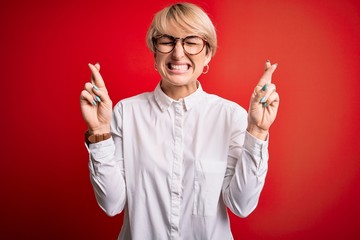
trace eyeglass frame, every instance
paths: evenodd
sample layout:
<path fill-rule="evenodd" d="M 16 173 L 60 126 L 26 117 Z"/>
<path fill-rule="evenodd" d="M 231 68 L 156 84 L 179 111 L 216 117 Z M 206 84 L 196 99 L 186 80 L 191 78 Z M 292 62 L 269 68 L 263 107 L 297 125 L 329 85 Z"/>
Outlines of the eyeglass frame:
<path fill-rule="evenodd" d="M 207 40 L 202 37 L 197 35 L 193 35 L 187 36 L 183 38 L 177 38 L 173 36 L 166 34 L 162 34 L 152 38 L 153 45 L 155 50 L 160 52 L 164 54 L 171 53 L 175 48 L 178 40 L 181 40 L 181 44 L 184 51 L 186 53 L 190 55 L 197 55 L 201 53 L 205 47 L 205 46 L 209 47 L 210 46 Z M 200 38 L 203 42 L 203 46 L 199 52 L 195 54 L 192 54 L 186 51 L 184 47 L 184 40 L 193 37 L 195 37 Z M 166 52 L 163 52 L 159 50 L 156 46 L 157 44 L 157 40 L 161 38 L 162 37 L 168 37 L 174 39 L 174 43 L 173 47 L 170 51 Z"/>

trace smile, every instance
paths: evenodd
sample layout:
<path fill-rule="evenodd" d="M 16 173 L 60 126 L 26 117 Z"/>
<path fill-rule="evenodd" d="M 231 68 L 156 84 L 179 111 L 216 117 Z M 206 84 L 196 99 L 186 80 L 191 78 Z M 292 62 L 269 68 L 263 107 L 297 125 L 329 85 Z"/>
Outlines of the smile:
<path fill-rule="evenodd" d="M 168 65 L 167 65 L 170 70 L 176 70 L 185 71 L 189 69 L 190 67 L 190 65 L 188 64 L 178 64 L 168 63 Z"/>

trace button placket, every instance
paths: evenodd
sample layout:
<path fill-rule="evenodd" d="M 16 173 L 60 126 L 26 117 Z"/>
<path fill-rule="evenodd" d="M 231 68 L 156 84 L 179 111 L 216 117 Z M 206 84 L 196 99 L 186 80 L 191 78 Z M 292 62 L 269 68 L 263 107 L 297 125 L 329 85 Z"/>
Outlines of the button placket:
<path fill-rule="evenodd" d="M 174 154 L 172 175 L 171 190 L 171 208 L 170 212 L 171 216 L 170 221 L 171 231 L 171 239 L 180 239 L 179 232 L 179 225 L 181 212 L 182 184 L 182 173 L 183 151 L 183 122 L 184 112 L 183 101 L 174 102 L 175 111 L 174 128 L 175 138 L 174 145 Z"/>

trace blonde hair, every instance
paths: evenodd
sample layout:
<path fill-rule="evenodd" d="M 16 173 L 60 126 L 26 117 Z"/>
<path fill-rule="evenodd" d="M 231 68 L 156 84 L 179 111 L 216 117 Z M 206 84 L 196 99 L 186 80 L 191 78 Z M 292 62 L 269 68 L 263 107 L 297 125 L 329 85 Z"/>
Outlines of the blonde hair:
<path fill-rule="evenodd" d="M 147 33 L 146 40 L 148 46 L 151 51 L 155 53 L 155 49 L 153 41 L 153 38 L 160 35 L 168 32 L 174 26 L 176 26 L 187 32 L 193 32 L 203 37 L 207 41 L 206 50 L 206 54 L 208 54 L 210 50 L 213 57 L 215 53 L 217 48 L 217 38 L 215 28 L 212 22 L 207 14 L 199 7 L 193 4 L 189 3 L 178 3 L 165 8 L 160 11 L 155 15 Z"/>

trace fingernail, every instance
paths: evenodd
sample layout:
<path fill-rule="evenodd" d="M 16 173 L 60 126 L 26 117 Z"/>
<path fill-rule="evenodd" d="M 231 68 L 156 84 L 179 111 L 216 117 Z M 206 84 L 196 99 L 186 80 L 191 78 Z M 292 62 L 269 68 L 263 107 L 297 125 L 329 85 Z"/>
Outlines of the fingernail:
<path fill-rule="evenodd" d="M 262 105 L 264 108 L 268 106 L 268 103 L 266 102 L 265 101 Z"/>
<path fill-rule="evenodd" d="M 260 103 L 264 103 L 265 101 L 265 96 L 260 99 Z"/>
<path fill-rule="evenodd" d="M 261 90 L 264 91 L 267 89 L 268 84 L 265 84 L 262 88 Z"/>
<path fill-rule="evenodd" d="M 278 63 L 274 64 L 276 66 L 274 67 L 278 67 Z"/>
<path fill-rule="evenodd" d="M 93 100 L 92 103 L 95 107 L 97 104 L 95 100 Z"/>
<path fill-rule="evenodd" d="M 93 85 L 93 87 L 95 90 L 99 90 L 99 88 L 95 85 Z"/>
<path fill-rule="evenodd" d="M 95 96 L 95 100 L 100 103 L 101 101 L 100 97 L 99 96 Z"/>
<path fill-rule="evenodd" d="M 266 60 L 266 62 L 270 62 L 270 60 Z"/>

